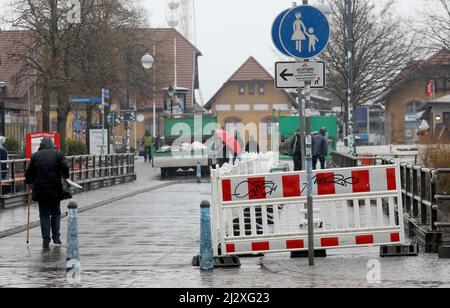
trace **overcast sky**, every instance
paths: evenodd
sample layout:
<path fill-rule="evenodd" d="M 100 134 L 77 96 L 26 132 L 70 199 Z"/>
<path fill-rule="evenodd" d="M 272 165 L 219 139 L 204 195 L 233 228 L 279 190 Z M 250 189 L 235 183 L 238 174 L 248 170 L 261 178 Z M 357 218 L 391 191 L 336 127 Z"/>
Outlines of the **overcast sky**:
<path fill-rule="evenodd" d="M 200 59 L 200 86 L 206 103 L 233 72 L 252 54 L 263 66 L 272 71 L 278 55 L 274 50 L 271 37 L 271 29 L 273 21 L 279 13 L 292 5 L 293 0 L 195 0 L 197 28 L 197 45 L 204 55 Z M 142 0 L 145 5 L 151 12 L 150 18 L 152 26 L 166 26 L 167 0 Z M 401 18 L 410 19 L 423 4 L 425 0 L 397 0 L 396 10 Z M 381 0 L 373 0 L 377 3 Z"/>
<path fill-rule="evenodd" d="M 211 97 L 237 68 L 250 56 L 254 56 L 263 66 L 272 71 L 274 64 L 278 59 L 271 40 L 271 28 L 273 20 L 281 11 L 292 6 L 292 0 L 195 0 L 197 32 L 197 46 L 204 55 L 200 59 L 200 84 L 204 100 L 208 101 Z M 141 0 L 142 4 L 151 12 L 150 24 L 155 27 L 167 27 L 166 17 L 167 13 L 167 0 Z M 423 7 L 426 0 L 397 0 L 396 10 L 400 17 L 406 19 L 410 18 Z M 0 8 L 5 4 L 11 0 L 0 0 Z M 382 0 L 373 0 L 376 4 Z M 312 5 L 316 0 L 311 0 Z"/>

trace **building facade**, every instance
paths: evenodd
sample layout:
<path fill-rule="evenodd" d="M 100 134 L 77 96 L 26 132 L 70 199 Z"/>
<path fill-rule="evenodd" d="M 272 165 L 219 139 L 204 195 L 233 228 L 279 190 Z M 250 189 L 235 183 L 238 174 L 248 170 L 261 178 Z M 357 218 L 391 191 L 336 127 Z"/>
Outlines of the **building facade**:
<path fill-rule="evenodd" d="M 146 51 L 154 57 L 155 62 L 153 67 L 146 72 L 152 95 L 146 97 L 138 93 L 130 93 L 129 108 L 136 111 L 136 118 L 141 120 L 131 124 L 131 145 L 138 147 L 145 131 L 157 134 L 162 132 L 162 116 L 170 111 L 167 90 L 170 86 L 183 91 L 176 98 L 177 102 L 182 102 L 182 113 L 195 113 L 204 111 L 199 105 L 196 98 L 199 88 L 199 79 L 198 58 L 202 53 L 175 29 L 140 29 L 132 30 L 138 39 L 136 45 L 145 46 Z M 37 83 L 32 77 L 32 71 L 29 77 L 24 76 L 16 82 L 16 75 L 23 70 L 23 64 L 16 61 L 11 57 L 11 53 L 15 52 L 19 46 L 18 42 L 25 42 L 32 39 L 28 31 L 0 31 L 0 88 L 1 94 L 0 105 L 0 134 L 16 139 L 23 147 L 26 133 L 30 131 L 37 131 L 42 130 L 42 101 L 40 88 L 33 86 Z M 102 122 L 99 107 L 92 108 L 92 114 L 88 116 L 88 107 L 84 105 L 73 105 L 67 119 L 67 138 L 86 139 L 87 128 L 90 117 L 92 126 L 99 126 Z M 116 89 L 109 89 L 112 94 L 111 103 L 111 111 L 119 113 L 128 108 L 127 103 L 117 95 Z M 57 130 L 57 111 L 56 99 L 51 98 L 50 127 L 53 132 Z M 125 135 L 123 121 L 120 125 L 111 129 L 111 134 L 115 136 L 118 143 L 124 143 Z M 101 88 L 97 93 L 71 93 L 69 97 L 76 97 L 83 98 L 95 96 L 101 96 Z M 140 58 L 144 55 L 135 54 L 135 58 Z"/>
<path fill-rule="evenodd" d="M 23 147 L 26 133 L 33 130 L 38 125 L 37 120 L 37 116 L 35 107 L 37 96 L 34 85 L 35 83 L 32 72 L 27 72 L 22 70 L 22 65 L 11 58 L 10 53 L 15 49 L 15 42 L 20 41 L 24 43 L 30 41 L 30 37 L 26 31 L 0 31 L 0 134 L 9 138 L 18 141 L 19 145 Z M 21 78 L 14 78 L 19 75 Z"/>
<path fill-rule="evenodd" d="M 278 121 L 277 118 L 281 115 L 289 115 L 298 108 L 295 99 L 283 90 L 276 89 L 274 85 L 274 79 L 268 71 L 251 56 L 223 85 L 209 101 L 204 107 L 211 112 L 217 113 L 219 124 L 224 128 L 228 128 L 239 125 L 248 127 L 253 125 L 257 128 L 258 136 L 253 132 L 247 131 L 247 136 L 240 136 L 247 140 L 251 135 L 258 140 L 260 135 L 266 133 L 270 139 L 272 131 L 272 125 Z M 261 128 L 266 131 L 260 131 Z"/>
<path fill-rule="evenodd" d="M 385 134 L 387 144 L 416 144 L 419 140 L 417 133 L 420 123 L 420 117 L 418 117 L 418 113 L 422 107 L 428 102 L 440 97 L 450 94 L 450 51 L 444 49 L 438 52 L 426 60 L 410 63 L 400 75 L 403 79 L 396 87 L 391 90 L 381 99 L 386 108 Z M 434 84 L 434 90 L 432 95 L 428 97 L 426 89 L 431 80 Z"/>

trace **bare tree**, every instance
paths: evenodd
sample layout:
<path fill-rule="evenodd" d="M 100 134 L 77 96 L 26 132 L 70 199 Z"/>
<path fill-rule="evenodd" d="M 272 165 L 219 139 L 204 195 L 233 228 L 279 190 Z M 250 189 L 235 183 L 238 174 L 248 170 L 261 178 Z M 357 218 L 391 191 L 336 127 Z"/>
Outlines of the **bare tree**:
<path fill-rule="evenodd" d="M 140 78 L 137 83 L 132 80 L 128 84 L 123 72 L 128 69 L 133 76 L 142 76 L 142 69 L 132 62 L 131 67 L 124 57 L 124 51 L 137 41 L 132 30 L 145 25 L 145 13 L 138 7 L 133 5 L 134 1 L 116 0 L 81 0 L 81 12 L 79 22 L 71 23 L 67 17 L 72 8 L 67 6 L 67 1 L 59 0 L 17 0 L 13 5 L 16 11 L 16 17 L 13 23 L 13 28 L 25 31 L 29 34 L 30 40 L 16 42 L 17 46 L 11 54 L 12 58 L 22 63 L 23 68 L 16 76 L 17 83 L 26 78 L 33 72 L 42 91 L 43 105 L 43 130 L 50 130 L 49 116 L 51 99 L 57 103 L 57 127 L 63 141 L 66 136 L 67 116 L 71 109 L 70 96 L 78 95 L 99 94 L 101 88 L 116 88 L 119 96 L 128 85 L 133 91 L 144 91 L 153 88 L 147 84 L 143 85 Z"/>
<path fill-rule="evenodd" d="M 353 86 L 353 95 L 354 107 L 376 100 L 383 93 L 400 81 L 398 74 L 414 56 L 414 41 L 409 38 L 405 30 L 392 14 L 393 1 L 389 1 L 379 10 L 371 1 L 361 0 L 354 0 L 352 16 L 353 20 L 353 48 L 352 52 L 354 57 L 353 74 L 354 81 Z M 332 29 L 332 38 L 323 57 L 327 62 L 329 73 L 327 91 L 339 100 L 345 107 L 345 122 L 348 123 L 348 93 L 347 89 L 348 81 L 347 56 L 349 51 L 347 47 L 347 18 L 345 0 L 330 1 L 331 12 L 330 21 Z"/>
<path fill-rule="evenodd" d="M 445 49 L 450 50 L 450 0 L 427 0 L 425 4 L 426 8 L 421 12 L 422 18 L 420 19 L 418 24 L 412 24 L 411 26 L 418 36 L 421 37 L 421 41 L 426 43 L 425 45 L 432 51 L 436 51 L 444 48 Z"/>

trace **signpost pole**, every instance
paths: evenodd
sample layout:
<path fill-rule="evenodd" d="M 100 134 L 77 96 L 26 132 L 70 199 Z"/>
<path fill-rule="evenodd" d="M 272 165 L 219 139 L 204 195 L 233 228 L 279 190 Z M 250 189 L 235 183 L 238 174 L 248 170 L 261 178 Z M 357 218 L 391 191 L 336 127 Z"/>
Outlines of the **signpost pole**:
<path fill-rule="evenodd" d="M 104 152 L 105 146 L 105 140 L 104 136 L 105 132 L 105 89 L 102 89 L 102 94 L 101 99 L 102 97 L 101 108 L 102 126 L 102 141 L 101 154 L 103 155 L 106 153 Z"/>
<path fill-rule="evenodd" d="M 347 38 L 348 60 L 348 140 L 349 150 L 351 154 L 356 154 L 356 142 L 354 132 L 354 127 L 353 92 L 353 31 L 352 0 L 347 0 L 345 1 L 347 12 Z"/>
<path fill-rule="evenodd" d="M 313 267 L 315 263 L 314 258 L 314 236 L 313 197 L 312 186 L 313 188 L 312 153 L 312 147 L 311 124 L 311 114 L 310 105 L 311 101 L 310 99 L 311 95 L 310 90 L 310 82 L 307 80 L 304 91 L 305 97 L 305 104 L 306 134 L 306 161 L 307 181 L 308 185 L 307 194 L 307 199 L 308 241 L 308 249 L 309 265 Z"/>
<path fill-rule="evenodd" d="M 292 66 L 287 63 L 277 62 L 276 67 L 276 78 L 275 83 L 277 88 L 288 88 L 297 89 L 299 121 L 302 138 L 302 169 L 306 169 L 307 177 L 307 198 L 308 246 L 309 265 L 313 266 L 315 262 L 314 244 L 314 221 L 313 188 L 312 145 L 311 122 L 311 88 L 325 88 L 325 63 L 321 61 L 310 61 L 325 50 L 330 38 L 330 25 L 324 13 L 308 4 L 308 0 L 302 0 L 302 6 L 297 7 L 297 2 L 293 3 L 293 8 L 280 14 L 273 24 L 272 33 L 274 44 L 282 53 L 287 54 L 296 59 Z M 303 108 L 302 88 L 305 104 Z"/>
<path fill-rule="evenodd" d="M 310 100 L 311 96 L 310 89 L 311 82 L 306 80 L 305 85 L 304 93 L 305 97 L 305 101 L 306 127 L 306 166 L 308 187 L 307 190 L 307 199 L 308 241 L 308 251 L 309 265 L 313 267 L 315 263 L 314 256 L 314 229 L 313 204 L 312 189 L 313 185 L 312 176 L 312 148 L 311 125 L 311 119 Z M 303 0 L 303 5 L 308 5 L 308 0 Z"/>

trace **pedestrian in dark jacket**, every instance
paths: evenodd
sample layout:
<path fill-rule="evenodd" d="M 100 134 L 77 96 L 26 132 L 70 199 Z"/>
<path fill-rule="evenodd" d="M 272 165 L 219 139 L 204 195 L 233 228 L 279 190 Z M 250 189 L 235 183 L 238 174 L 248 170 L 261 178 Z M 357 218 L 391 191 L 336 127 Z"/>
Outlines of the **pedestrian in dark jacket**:
<path fill-rule="evenodd" d="M 6 137 L 0 136 L 0 161 L 7 161 L 8 159 L 8 154 L 7 150 L 3 146 L 6 141 Z M 7 179 L 8 175 L 8 163 L 1 163 L 1 179 L 3 180 Z M 1 185 L 2 195 L 6 195 L 10 193 L 10 185 Z"/>
<path fill-rule="evenodd" d="M 295 134 L 289 141 L 289 145 L 290 153 L 292 157 L 294 165 L 294 171 L 301 171 L 302 169 L 302 161 L 301 148 L 302 144 L 301 131 L 302 130 L 298 129 Z"/>
<path fill-rule="evenodd" d="M 245 151 L 249 153 L 260 153 L 260 151 L 259 144 L 258 144 L 253 136 L 251 136 L 249 141 L 247 142 L 246 146 Z"/>
<path fill-rule="evenodd" d="M 44 138 L 41 142 L 39 149 L 31 158 L 30 162 L 25 175 L 27 184 L 32 185 L 32 197 L 33 201 L 37 201 L 39 205 L 41 228 L 44 249 L 49 248 L 51 238 L 56 245 L 62 244 L 60 238 L 60 222 L 61 216 L 60 203 L 62 199 L 62 187 L 61 178 L 65 179 L 69 178 L 69 168 L 63 154 L 58 151 L 51 138 Z"/>
<path fill-rule="evenodd" d="M 317 164 L 317 162 L 320 161 L 321 169 L 325 169 L 325 160 L 328 153 L 328 142 L 326 136 L 326 129 L 322 128 L 319 133 L 314 135 L 312 139 L 312 152 L 313 168 L 315 171 Z"/>
<path fill-rule="evenodd" d="M 8 154 L 7 150 L 3 146 L 6 141 L 6 138 L 2 136 L 0 136 L 0 161 L 7 161 L 8 159 Z M 8 174 L 8 164 L 6 163 L 1 163 L 1 180 L 6 179 L 6 178 Z"/>

